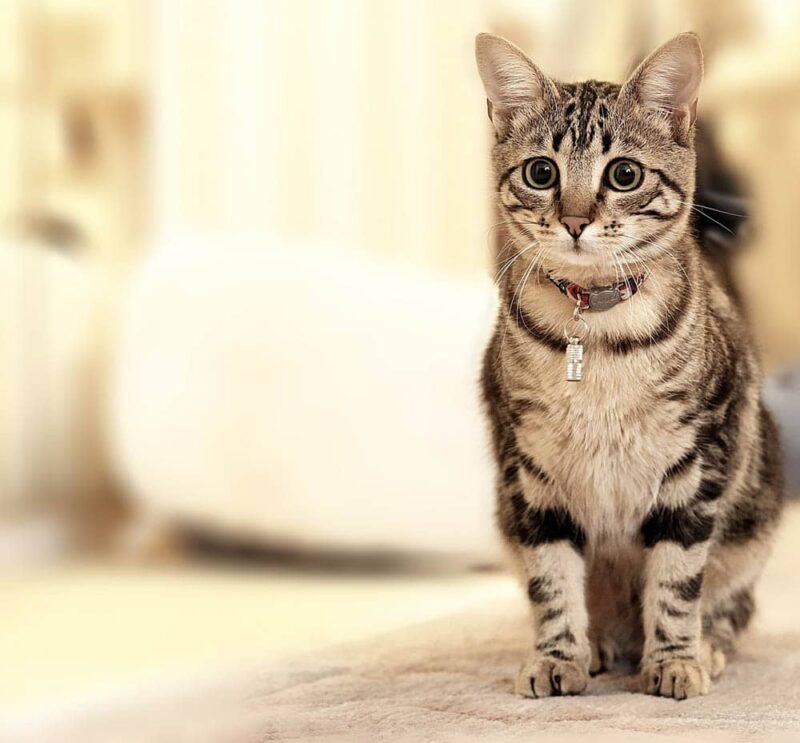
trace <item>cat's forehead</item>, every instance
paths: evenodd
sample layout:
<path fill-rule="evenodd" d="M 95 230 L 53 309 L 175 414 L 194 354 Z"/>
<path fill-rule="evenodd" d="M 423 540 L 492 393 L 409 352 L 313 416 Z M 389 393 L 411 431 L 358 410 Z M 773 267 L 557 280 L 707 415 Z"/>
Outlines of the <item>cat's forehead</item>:
<path fill-rule="evenodd" d="M 657 132 L 651 130 L 651 126 L 630 110 L 619 111 L 620 84 L 590 80 L 577 83 L 555 83 L 559 96 L 545 107 L 530 111 L 515 123 L 516 144 L 543 153 L 550 151 L 568 160 L 602 157 L 613 150 L 637 151 L 656 143 L 651 141 Z"/>
<path fill-rule="evenodd" d="M 563 152 L 573 157 L 583 154 L 608 153 L 619 130 L 616 104 L 620 89 L 619 85 L 595 81 L 588 81 L 583 83 L 558 84 L 559 98 L 549 111 L 550 146 L 554 152 Z"/>
<path fill-rule="evenodd" d="M 581 83 L 559 85 L 559 100 L 553 111 L 556 127 L 553 132 L 554 148 L 558 150 L 558 146 L 568 134 L 577 148 L 585 147 L 594 142 L 595 137 L 600 137 L 611 128 L 610 117 L 619 92 L 619 86 L 593 81 Z"/>

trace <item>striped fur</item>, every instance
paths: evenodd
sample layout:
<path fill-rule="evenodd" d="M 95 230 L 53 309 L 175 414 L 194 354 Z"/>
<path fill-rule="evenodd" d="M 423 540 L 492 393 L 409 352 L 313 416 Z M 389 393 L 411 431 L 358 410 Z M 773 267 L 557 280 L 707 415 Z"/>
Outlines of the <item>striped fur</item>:
<path fill-rule="evenodd" d="M 780 458 L 775 428 L 760 399 L 760 370 L 747 327 L 720 280 L 699 249 L 690 229 L 695 161 L 693 139 L 694 99 L 686 95 L 687 81 L 703 70 L 696 39 L 683 34 L 650 56 L 624 86 L 594 82 L 567 84 L 550 81 L 518 50 L 500 39 L 483 35 L 478 40 L 478 64 L 487 89 L 496 136 L 493 152 L 498 213 L 504 241 L 498 256 L 500 308 L 496 331 L 484 357 L 482 383 L 498 469 L 497 508 L 499 526 L 527 590 L 536 639 L 517 679 L 517 692 L 531 696 L 581 692 L 589 672 L 601 672 L 621 656 L 639 662 L 645 691 L 679 699 L 706 692 L 753 613 L 753 585 L 759 575 L 781 507 Z M 544 276 L 546 270 L 586 286 L 608 284 L 643 270 L 650 276 L 636 297 L 605 312 L 590 313 L 583 382 L 565 382 L 563 326 L 574 308 Z M 613 192 L 602 180 L 605 165 L 622 156 L 637 161 L 645 172 L 641 186 L 632 192 Z M 525 186 L 520 167 L 531 157 L 546 156 L 558 165 L 560 180 L 552 189 L 538 190 Z M 588 214 L 593 221 L 576 244 L 559 222 L 564 214 Z M 530 89 L 534 98 L 505 100 L 502 86 L 510 80 L 515 95 Z M 669 74 L 679 76 L 672 99 Z M 657 88 L 657 102 L 646 96 Z"/>

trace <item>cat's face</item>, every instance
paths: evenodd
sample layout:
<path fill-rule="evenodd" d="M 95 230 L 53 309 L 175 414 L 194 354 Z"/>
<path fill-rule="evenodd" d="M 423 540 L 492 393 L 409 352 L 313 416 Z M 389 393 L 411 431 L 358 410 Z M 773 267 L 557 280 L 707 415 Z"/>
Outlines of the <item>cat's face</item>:
<path fill-rule="evenodd" d="M 693 121 L 699 83 L 702 76 L 702 58 L 696 37 L 684 33 L 651 55 L 623 86 L 596 82 L 561 84 L 546 78 L 519 50 L 496 36 L 478 36 L 477 57 L 498 139 L 493 150 L 499 211 L 517 250 L 525 249 L 531 260 L 535 255 L 544 267 L 596 266 L 602 270 L 629 274 L 644 270 L 649 259 L 669 252 L 672 241 L 684 232 L 691 208 L 694 179 Z"/>

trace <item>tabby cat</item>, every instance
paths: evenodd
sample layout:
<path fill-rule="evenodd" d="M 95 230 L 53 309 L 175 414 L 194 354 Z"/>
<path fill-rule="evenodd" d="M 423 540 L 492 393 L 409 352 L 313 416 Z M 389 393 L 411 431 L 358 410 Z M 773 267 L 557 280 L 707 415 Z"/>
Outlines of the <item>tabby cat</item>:
<path fill-rule="evenodd" d="M 508 251 L 499 269 L 500 314 L 483 366 L 483 390 L 498 468 L 497 507 L 500 530 L 526 586 L 534 623 L 534 643 L 516 679 L 516 692 L 531 697 L 581 693 L 589 677 L 624 659 L 639 665 L 644 691 L 678 700 L 706 693 L 754 612 L 753 587 L 761 571 L 781 509 L 780 458 L 775 427 L 760 398 L 760 369 L 751 339 L 735 302 L 696 242 L 691 225 L 695 179 L 694 123 L 704 60 L 696 35 L 680 34 L 650 55 L 623 85 L 592 81 L 568 85 L 548 78 L 517 48 L 498 36 L 479 34 L 475 52 L 495 133 L 493 152 L 497 205 Z"/>

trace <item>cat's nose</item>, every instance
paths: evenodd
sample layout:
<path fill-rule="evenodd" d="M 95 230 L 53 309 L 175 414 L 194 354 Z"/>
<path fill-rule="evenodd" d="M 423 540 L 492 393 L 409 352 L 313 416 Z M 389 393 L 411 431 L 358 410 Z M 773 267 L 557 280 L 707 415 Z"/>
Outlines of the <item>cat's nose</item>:
<path fill-rule="evenodd" d="M 572 237 L 576 239 L 581 235 L 586 226 L 590 224 L 592 220 L 584 216 L 563 216 L 560 221 Z"/>

